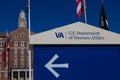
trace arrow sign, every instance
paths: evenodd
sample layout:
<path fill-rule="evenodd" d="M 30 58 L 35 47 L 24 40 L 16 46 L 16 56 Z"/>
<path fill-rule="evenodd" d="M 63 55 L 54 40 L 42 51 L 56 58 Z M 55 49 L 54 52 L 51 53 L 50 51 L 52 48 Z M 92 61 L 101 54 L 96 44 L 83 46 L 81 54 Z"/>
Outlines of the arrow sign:
<path fill-rule="evenodd" d="M 34 48 L 35 53 L 34 56 L 34 80 L 120 80 L 120 46 L 113 46 L 107 45 L 109 46 L 104 45 L 96 46 L 98 45 L 92 46 L 87 46 L 69 45 L 57 45 L 59 46 L 53 45 L 35 45 Z M 64 64 L 64 63 L 68 63 L 69 64 Z M 57 54 L 54 53 L 56 52 Z"/>
<path fill-rule="evenodd" d="M 69 67 L 68 63 L 62 64 L 53 64 L 54 61 L 58 58 L 60 57 L 56 54 L 54 56 L 45 66 L 53 75 L 57 78 L 61 75 L 57 73 L 53 68 L 69 68 Z"/>

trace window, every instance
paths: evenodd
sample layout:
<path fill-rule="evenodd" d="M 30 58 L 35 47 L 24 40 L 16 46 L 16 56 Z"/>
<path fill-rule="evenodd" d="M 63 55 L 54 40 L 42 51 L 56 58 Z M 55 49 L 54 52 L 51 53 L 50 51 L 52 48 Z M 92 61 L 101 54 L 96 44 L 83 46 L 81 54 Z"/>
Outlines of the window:
<path fill-rule="evenodd" d="M 21 68 L 23 68 L 24 67 L 24 63 L 22 62 L 21 64 Z"/>
<path fill-rule="evenodd" d="M 14 41 L 14 46 L 17 47 L 18 45 L 18 41 Z"/>
<path fill-rule="evenodd" d="M 18 72 L 16 71 L 13 72 L 13 77 L 16 78 L 18 78 Z"/>
<path fill-rule="evenodd" d="M 24 66 L 24 56 L 21 56 L 21 63 L 20 67 L 23 68 Z"/>
<path fill-rule="evenodd" d="M 16 48 L 14 48 L 14 54 L 17 55 L 18 49 Z"/>
<path fill-rule="evenodd" d="M 17 68 L 17 64 L 14 64 L 14 68 Z"/>
<path fill-rule="evenodd" d="M 25 77 L 25 72 L 23 71 L 20 72 L 20 77 Z"/>
<path fill-rule="evenodd" d="M 14 61 L 17 61 L 17 56 L 14 56 Z"/>
<path fill-rule="evenodd" d="M 21 48 L 21 53 L 23 56 L 24 50 L 24 48 Z"/>
<path fill-rule="evenodd" d="M 21 56 L 21 61 L 25 60 L 24 59 L 24 56 Z"/>
<path fill-rule="evenodd" d="M 17 68 L 17 61 L 15 61 L 14 64 L 14 68 Z"/>
<path fill-rule="evenodd" d="M 2 47 L 2 41 L 0 41 L 0 47 Z"/>
<path fill-rule="evenodd" d="M 2 54 L 2 49 L 0 49 L 0 54 Z"/>
<path fill-rule="evenodd" d="M 24 41 L 21 41 L 21 47 L 24 47 Z"/>

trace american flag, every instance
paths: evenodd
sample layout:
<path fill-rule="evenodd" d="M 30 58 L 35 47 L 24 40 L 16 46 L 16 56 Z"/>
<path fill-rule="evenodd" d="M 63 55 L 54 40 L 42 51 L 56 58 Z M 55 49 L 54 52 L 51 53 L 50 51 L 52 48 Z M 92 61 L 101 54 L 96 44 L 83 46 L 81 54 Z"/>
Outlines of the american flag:
<path fill-rule="evenodd" d="M 77 12 L 77 16 L 79 19 L 81 15 L 83 11 L 83 9 L 82 0 L 76 0 L 76 4 Z"/>
<path fill-rule="evenodd" d="M 6 33 L 6 38 L 4 47 L 2 60 L 4 62 L 5 68 L 6 66 L 7 53 L 9 52 L 9 35 L 10 34 Z"/>

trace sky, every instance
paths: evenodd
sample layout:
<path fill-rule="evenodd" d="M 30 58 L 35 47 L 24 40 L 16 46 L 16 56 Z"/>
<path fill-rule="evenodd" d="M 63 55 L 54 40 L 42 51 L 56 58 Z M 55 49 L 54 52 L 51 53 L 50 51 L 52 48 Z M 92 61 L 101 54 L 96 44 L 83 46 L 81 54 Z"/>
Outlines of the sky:
<path fill-rule="evenodd" d="M 37 33 L 45 31 L 59 27 L 73 23 L 80 21 L 80 22 L 84 22 L 84 15 L 82 12 L 82 16 L 79 18 L 76 17 L 76 3 L 75 5 L 76 0 L 31 0 L 31 31 Z M 0 32 L 5 32 L 6 30 L 10 32 L 16 29 L 17 29 L 18 23 L 18 19 L 20 11 L 22 10 L 26 11 L 27 1 L 28 0 L 2 0 L 0 3 Z M 120 0 L 104 0 L 104 6 L 108 22 L 109 26 L 109 30 L 113 32 L 120 33 L 120 14 L 120 4 L 119 6 Z M 86 0 L 87 12 L 87 16 L 88 24 L 98 27 L 101 27 L 99 26 L 99 22 L 101 7 L 101 0 Z M 27 15 L 26 16 L 27 18 Z"/>

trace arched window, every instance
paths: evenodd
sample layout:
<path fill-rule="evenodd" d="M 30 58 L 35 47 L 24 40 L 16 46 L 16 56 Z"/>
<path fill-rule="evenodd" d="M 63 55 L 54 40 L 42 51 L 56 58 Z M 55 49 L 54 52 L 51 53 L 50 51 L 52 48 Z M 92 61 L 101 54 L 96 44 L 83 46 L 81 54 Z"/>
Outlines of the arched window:
<path fill-rule="evenodd" d="M 14 41 L 14 46 L 17 47 L 18 45 L 18 41 Z"/>
<path fill-rule="evenodd" d="M 21 41 L 21 47 L 24 47 L 24 41 Z"/>

